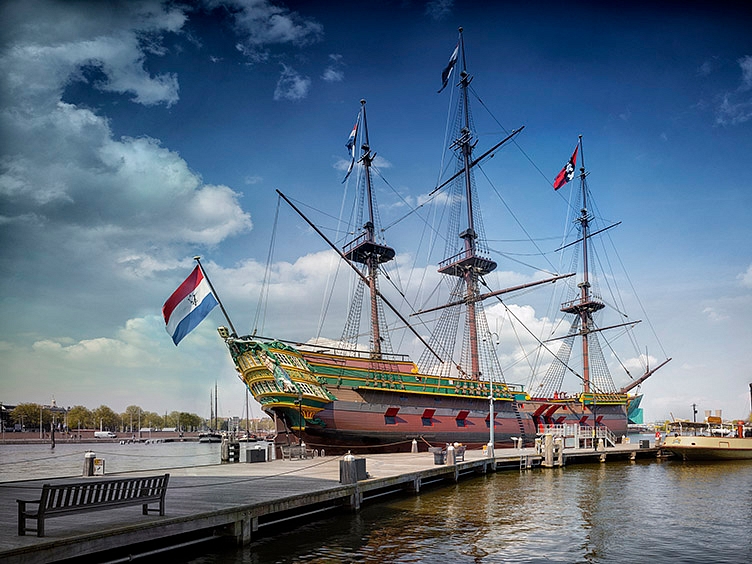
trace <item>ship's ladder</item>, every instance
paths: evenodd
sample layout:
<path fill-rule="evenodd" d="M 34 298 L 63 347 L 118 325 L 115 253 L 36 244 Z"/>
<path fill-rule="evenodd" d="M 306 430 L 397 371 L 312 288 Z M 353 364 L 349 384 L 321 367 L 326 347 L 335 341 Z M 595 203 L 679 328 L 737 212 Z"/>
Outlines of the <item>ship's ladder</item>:
<path fill-rule="evenodd" d="M 516 417 L 520 433 L 519 437 L 521 442 L 521 446 L 525 444 L 526 436 L 525 432 L 525 428 L 522 417 L 517 400 L 512 402 L 514 412 Z"/>
<path fill-rule="evenodd" d="M 532 462 L 530 458 L 530 455 L 524 454 L 520 454 L 520 472 L 530 469 L 532 466 Z"/>

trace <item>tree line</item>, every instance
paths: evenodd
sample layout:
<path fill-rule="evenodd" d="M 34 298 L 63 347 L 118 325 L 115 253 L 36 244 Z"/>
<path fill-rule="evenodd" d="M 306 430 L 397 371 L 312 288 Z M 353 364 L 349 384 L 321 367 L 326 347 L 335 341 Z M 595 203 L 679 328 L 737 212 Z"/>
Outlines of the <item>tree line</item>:
<path fill-rule="evenodd" d="M 20 403 L 10 413 L 10 418 L 13 424 L 20 425 L 22 429 L 39 429 L 40 421 L 43 430 L 49 430 L 54 426 L 56 430 L 97 429 L 116 432 L 137 431 L 141 428 L 153 428 L 157 429 L 173 427 L 186 432 L 198 431 L 206 426 L 206 420 L 195 413 L 173 411 L 168 414 L 160 414 L 142 409 L 135 405 L 128 406 L 124 412 L 118 413 L 106 405 L 102 405 L 92 410 L 79 405 L 67 409 L 45 406 L 34 403 Z"/>

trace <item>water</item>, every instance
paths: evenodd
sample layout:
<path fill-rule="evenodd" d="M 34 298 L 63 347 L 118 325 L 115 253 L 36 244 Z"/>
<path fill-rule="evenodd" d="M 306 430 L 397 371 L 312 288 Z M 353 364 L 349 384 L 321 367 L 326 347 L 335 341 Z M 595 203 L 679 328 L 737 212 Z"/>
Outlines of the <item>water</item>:
<path fill-rule="evenodd" d="M 752 466 L 749 462 L 699 463 L 641 461 L 571 466 L 563 469 L 500 472 L 407 498 L 399 498 L 364 507 L 358 514 L 337 516 L 261 539 L 246 548 L 221 551 L 186 561 L 192 564 L 222 563 L 243 564 L 310 562 L 417 563 L 447 562 L 458 563 L 624 563 L 659 562 L 747 564 L 752 561 Z"/>
<path fill-rule="evenodd" d="M 497 563 L 623 563 L 658 562 L 747 564 L 752 561 L 752 462 L 746 461 L 711 462 L 645 461 L 570 466 L 562 469 L 500 472 L 464 480 L 457 484 L 423 491 L 419 496 L 387 498 L 364 506 L 359 513 L 334 514 L 306 524 L 289 523 L 283 529 L 241 548 L 201 544 L 179 559 L 190 564 L 343 563 Z M 218 444 L 170 443 L 155 445 L 107 445 L 59 445 L 52 455 L 48 445 L 0 446 L 0 468 L 3 481 L 16 472 L 10 469 L 22 465 L 25 479 L 34 474 L 80 476 L 87 446 L 103 457 L 110 472 L 216 463 L 220 454 Z"/>
<path fill-rule="evenodd" d="M 0 445 L 0 482 L 59 477 L 82 477 L 84 456 L 87 451 L 93 451 L 97 457 L 105 460 L 105 472 L 111 473 L 217 464 L 220 459 L 220 443 L 181 442 L 148 444 L 142 443 L 122 444 L 109 442 L 97 443 L 64 443 L 58 442 L 53 450 L 49 444 L 10 444 Z"/>

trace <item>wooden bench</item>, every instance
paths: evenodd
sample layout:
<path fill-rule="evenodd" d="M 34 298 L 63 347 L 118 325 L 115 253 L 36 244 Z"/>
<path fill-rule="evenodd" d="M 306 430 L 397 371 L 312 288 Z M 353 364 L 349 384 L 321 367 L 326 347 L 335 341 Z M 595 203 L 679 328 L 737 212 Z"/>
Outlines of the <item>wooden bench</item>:
<path fill-rule="evenodd" d="M 314 450 L 312 449 L 305 448 L 299 445 L 281 445 L 280 448 L 281 448 L 283 460 L 304 459 L 314 458 Z"/>
<path fill-rule="evenodd" d="M 38 537 L 44 536 L 44 520 L 48 518 L 69 514 L 107 509 L 131 505 L 142 505 L 142 515 L 158 511 L 160 516 L 164 516 L 164 503 L 169 477 L 169 473 L 162 476 L 142 477 L 101 481 L 97 479 L 53 485 L 43 484 L 40 500 L 18 500 L 18 536 L 24 536 L 27 530 L 36 532 Z M 36 529 L 26 527 L 27 519 L 36 519 Z M 37 505 L 37 510 L 27 510 L 27 504 Z M 150 503 L 159 503 L 158 508 L 149 508 Z"/>

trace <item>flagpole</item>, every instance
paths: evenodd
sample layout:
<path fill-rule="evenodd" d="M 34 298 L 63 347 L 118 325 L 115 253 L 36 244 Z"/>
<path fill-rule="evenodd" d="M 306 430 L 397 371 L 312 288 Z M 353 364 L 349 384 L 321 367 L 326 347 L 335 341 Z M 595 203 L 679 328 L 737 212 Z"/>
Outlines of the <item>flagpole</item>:
<path fill-rule="evenodd" d="M 222 312 L 225 317 L 232 332 L 232 334 L 237 336 L 237 333 L 221 301 L 208 276 L 204 270 L 201 264 L 200 260 L 201 256 L 194 256 L 194 261 L 195 259 L 201 271 L 208 284 L 211 291 L 217 300 Z"/>

